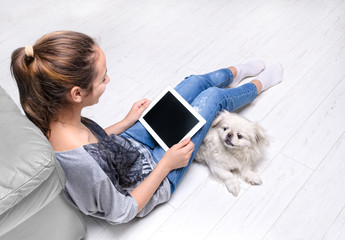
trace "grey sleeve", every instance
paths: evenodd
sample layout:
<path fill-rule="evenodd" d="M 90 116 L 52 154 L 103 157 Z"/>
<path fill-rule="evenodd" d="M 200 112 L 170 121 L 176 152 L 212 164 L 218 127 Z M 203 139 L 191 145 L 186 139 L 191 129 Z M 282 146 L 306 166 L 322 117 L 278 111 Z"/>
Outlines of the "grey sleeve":
<path fill-rule="evenodd" d="M 83 148 L 79 148 L 72 151 L 57 153 L 57 158 L 62 166 L 66 175 L 66 189 L 75 205 L 86 215 L 92 215 L 104 219 L 112 224 L 126 223 L 135 217 L 137 213 L 138 207 L 136 200 L 128 194 L 126 195 L 121 193 L 116 189 L 111 181 L 88 153 Z"/>
<path fill-rule="evenodd" d="M 145 216 L 152 211 L 154 207 L 158 205 L 168 201 L 170 197 L 170 184 L 168 179 L 166 178 L 165 178 L 162 183 L 162 184 L 157 190 L 150 200 L 141 210 L 137 215 L 137 217 L 143 217 Z"/>

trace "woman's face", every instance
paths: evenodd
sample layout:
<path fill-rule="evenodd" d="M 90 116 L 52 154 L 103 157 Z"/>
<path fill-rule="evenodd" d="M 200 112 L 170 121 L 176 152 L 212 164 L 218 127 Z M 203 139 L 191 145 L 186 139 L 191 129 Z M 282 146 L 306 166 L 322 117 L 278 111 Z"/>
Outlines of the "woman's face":
<path fill-rule="evenodd" d="M 97 47 L 99 53 L 99 57 L 96 63 L 96 67 L 97 73 L 96 77 L 93 82 L 93 86 L 92 91 L 86 98 L 84 103 L 86 106 L 90 106 L 95 104 L 98 103 L 99 99 L 104 92 L 106 88 L 106 84 L 108 84 L 110 80 L 110 79 L 107 74 L 106 60 L 105 56 L 103 52 L 100 48 Z"/>

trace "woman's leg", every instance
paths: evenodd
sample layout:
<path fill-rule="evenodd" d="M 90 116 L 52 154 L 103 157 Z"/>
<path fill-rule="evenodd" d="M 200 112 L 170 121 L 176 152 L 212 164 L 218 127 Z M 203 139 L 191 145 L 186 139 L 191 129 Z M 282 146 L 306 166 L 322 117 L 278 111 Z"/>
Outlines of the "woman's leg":
<path fill-rule="evenodd" d="M 248 83 L 239 87 L 230 89 L 222 89 L 214 87 L 208 89 L 200 93 L 194 100 L 191 104 L 205 119 L 206 123 L 192 138 L 192 140 L 195 145 L 195 149 L 190 159 L 188 166 L 183 168 L 177 169 L 169 173 L 168 178 L 171 184 L 171 192 L 174 192 L 178 184 L 182 178 L 192 161 L 200 146 L 212 123 L 219 111 L 224 109 L 228 111 L 233 111 L 249 103 L 254 100 L 258 93 L 257 85 L 254 83 Z M 165 152 L 161 147 L 157 146 L 153 151 L 153 155 L 155 160 L 160 160 L 163 156 Z"/>
<path fill-rule="evenodd" d="M 186 78 L 179 84 L 174 88 L 187 102 L 192 103 L 197 96 L 202 92 L 207 89 L 211 87 L 215 87 L 222 88 L 229 86 L 231 83 L 233 87 L 238 84 L 243 78 L 250 76 L 254 76 L 260 73 L 265 67 L 264 62 L 257 60 L 250 62 L 233 66 L 228 68 L 224 68 L 216 71 L 201 75 L 192 75 Z M 127 130 L 123 133 L 121 135 L 128 138 L 132 138 L 140 142 L 149 148 L 153 149 L 157 146 L 156 142 L 146 130 L 139 121 L 136 124 Z"/>
<path fill-rule="evenodd" d="M 216 71 L 201 75 L 192 75 L 186 78 L 179 84 L 174 88 L 187 102 L 191 103 L 200 93 L 208 88 L 213 87 L 226 87 L 232 83 L 233 75 L 231 68 L 225 68 Z M 134 139 L 140 142 L 149 148 L 154 149 L 157 145 L 157 143 L 142 125 L 140 122 L 138 122 L 130 128 L 121 134 L 121 136 Z"/>
<path fill-rule="evenodd" d="M 228 86 L 232 83 L 234 75 L 230 68 L 224 68 L 216 71 L 201 75 L 192 75 L 186 78 L 175 87 L 175 89 L 190 105 L 193 101 L 200 93 L 209 88 L 212 87 L 224 88 Z"/>
<path fill-rule="evenodd" d="M 213 87 L 224 88 L 229 86 L 234 87 L 244 78 L 257 75 L 263 71 L 265 67 L 265 63 L 259 60 L 249 61 L 249 62 L 232 66 L 228 68 L 221 69 L 207 74 L 199 75 L 193 75 L 187 78 L 178 85 L 177 85 L 175 89 L 187 102 L 192 103 L 193 101 L 200 93 L 208 88 Z"/>

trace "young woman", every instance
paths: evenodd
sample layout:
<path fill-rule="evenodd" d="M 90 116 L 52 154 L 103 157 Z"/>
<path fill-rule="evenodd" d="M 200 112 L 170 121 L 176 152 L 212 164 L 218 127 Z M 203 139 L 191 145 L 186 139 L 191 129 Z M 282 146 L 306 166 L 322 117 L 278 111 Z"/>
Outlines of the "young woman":
<path fill-rule="evenodd" d="M 19 89 L 21 104 L 28 118 L 42 130 L 55 150 L 57 159 L 64 170 L 66 177 L 66 198 L 84 213 L 102 218 L 113 224 L 128 222 L 136 216 L 144 216 L 160 203 L 166 202 L 174 191 L 194 157 L 213 120 L 222 109 L 232 111 L 252 101 L 261 92 L 282 81 L 282 69 L 280 65 L 274 65 L 265 69 L 265 64 L 261 61 L 253 61 L 202 75 L 193 75 L 185 79 L 175 88 L 207 121 L 203 128 L 191 139 L 186 139 L 175 145 L 166 152 L 159 146 L 137 120 L 150 103 L 147 98 L 135 103 L 128 114 L 122 121 L 104 129 L 91 120 L 81 117 L 82 109 L 97 103 L 110 80 L 108 76 L 105 55 L 93 39 L 82 33 L 66 31 L 61 31 L 48 34 L 39 39 L 33 46 L 20 47 L 12 53 L 11 70 Z M 251 82 L 235 88 L 224 88 L 230 85 L 234 87 L 245 77 L 257 75 L 256 79 Z"/>

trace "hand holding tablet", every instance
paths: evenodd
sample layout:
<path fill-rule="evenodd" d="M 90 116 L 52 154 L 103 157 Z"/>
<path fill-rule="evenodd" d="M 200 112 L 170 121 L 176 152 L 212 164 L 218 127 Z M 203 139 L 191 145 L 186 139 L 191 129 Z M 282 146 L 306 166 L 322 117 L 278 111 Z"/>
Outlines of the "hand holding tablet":
<path fill-rule="evenodd" d="M 184 99 L 171 87 L 167 87 L 150 105 L 144 112 L 139 120 L 161 147 L 166 151 L 175 144 L 188 137 L 192 137 L 206 122 L 204 118 Z"/>

